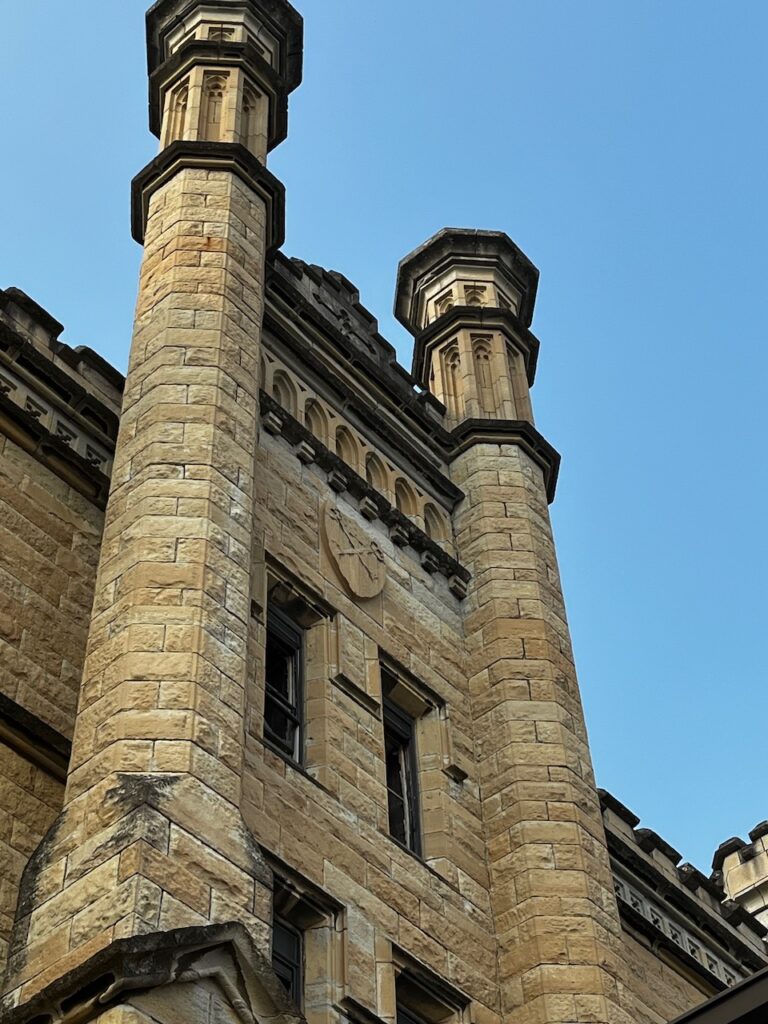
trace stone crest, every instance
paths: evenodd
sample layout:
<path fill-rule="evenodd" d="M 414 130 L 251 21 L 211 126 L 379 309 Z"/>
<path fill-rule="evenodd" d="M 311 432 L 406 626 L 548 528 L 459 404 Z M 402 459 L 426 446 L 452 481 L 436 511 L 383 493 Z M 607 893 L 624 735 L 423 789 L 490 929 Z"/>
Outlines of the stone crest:
<path fill-rule="evenodd" d="M 380 594 L 386 581 L 387 569 L 382 549 L 355 521 L 343 515 L 335 505 L 327 504 L 324 513 L 324 530 L 329 551 L 334 565 L 354 596 L 363 599 L 370 599 Z"/>

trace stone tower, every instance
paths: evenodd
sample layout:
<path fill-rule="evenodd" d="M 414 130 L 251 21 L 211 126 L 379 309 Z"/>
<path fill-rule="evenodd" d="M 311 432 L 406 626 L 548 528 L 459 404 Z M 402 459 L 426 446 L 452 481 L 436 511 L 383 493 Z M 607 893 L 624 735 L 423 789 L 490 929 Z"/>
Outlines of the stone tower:
<path fill-rule="evenodd" d="M 471 707 L 477 746 L 483 822 L 499 958 L 502 1017 L 519 1022 L 613 1021 L 620 1019 L 619 919 L 572 654 L 547 505 L 553 495 L 560 458 L 534 428 L 529 392 L 535 373 L 538 342 L 530 331 L 539 272 L 504 233 L 448 229 L 441 232 L 401 262 L 395 310 L 400 320 L 415 335 L 414 376 L 444 402 L 456 447 L 450 462 L 451 479 L 465 494 L 453 517 L 458 557 L 473 575 L 463 613 Z"/>
<path fill-rule="evenodd" d="M 282 254 L 284 189 L 265 167 L 269 151 L 287 135 L 287 98 L 301 78 L 302 21 L 286 0 L 160 0 L 148 12 L 150 121 L 162 150 L 132 185 L 133 234 L 145 248 L 127 379 L 92 351 L 60 342 L 61 325 L 19 289 L 0 290 L 0 958 L 7 956 L 1 1024 L 633 1024 L 668 1020 L 766 966 L 765 927 L 697 870 L 610 793 L 596 792 L 549 518 L 560 458 L 534 426 L 530 396 L 540 345 L 531 330 L 539 272 L 505 233 L 443 230 L 401 262 L 395 313 L 415 338 L 413 372 L 407 372 L 345 275 Z M 718 855 L 729 893 L 761 914 L 767 844 L 762 826 L 749 849 L 732 841 Z"/>
<path fill-rule="evenodd" d="M 301 78 L 302 20 L 286 0 L 160 0 L 147 12 L 151 128 L 161 139 L 161 152 L 133 184 L 133 232 L 144 248 L 134 332 L 63 810 L 27 867 L 11 948 L 4 1004 L 22 1014 L 37 994 L 57 981 L 62 987 L 57 1013 L 113 1001 L 151 975 L 158 990 L 152 1019 L 166 1021 L 161 985 L 189 975 L 219 978 L 209 996 L 221 1020 L 236 1019 L 245 1002 L 274 1017 L 283 1007 L 238 966 L 249 943 L 248 968 L 253 974 L 269 944 L 272 877 L 240 814 L 244 744 L 245 687 L 251 601 L 255 446 L 258 442 L 258 384 L 266 259 L 282 242 L 283 189 L 265 167 L 267 152 L 286 136 L 287 96 Z M 201 994 L 191 985 L 175 991 L 175 1013 L 197 1021 Z M 143 1013 L 114 1011 L 105 1020 L 143 1022 Z"/>

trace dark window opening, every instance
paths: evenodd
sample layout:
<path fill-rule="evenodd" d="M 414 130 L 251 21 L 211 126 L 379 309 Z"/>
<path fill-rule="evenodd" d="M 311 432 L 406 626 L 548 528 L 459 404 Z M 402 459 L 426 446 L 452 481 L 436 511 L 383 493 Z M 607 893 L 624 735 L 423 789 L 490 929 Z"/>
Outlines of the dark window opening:
<path fill-rule="evenodd" d="M 398 1002 L 396 1008 L 396 1024 L 425 1024 L 421 1017 L 418 1016 L 409 1009 L 405 1007 L 402 1003 Z"/>
<path fill-rule="evenodd" d="M 273 943 L 272 964 L 276 974 L 284 986 L 287 993 L 300 1008 L 302 1003 L 304 967 L 303 935 L 301 931 L 282 918 L 275 917 L 273 923 Z"/>
<path fill-rule="evenodd" d="M 303 661 L 304 639 L 302 630 L 283 612 L 278 609 L 270 609 L 268 615 L 265 668 L 265 709 L 264 724 L 265 738 L 283 754 L 297 763 L 301 762 L 302 744 Z"/>
<path fill-rule="evenodd" d="M 421 854 L 421 840 L 419 822 L 416 749 L 413 718 L 395 704 L 385 698 L 383 709 L 387 791 L 388 795 L 389 831 L 393 838 L 417 854 Z"/>

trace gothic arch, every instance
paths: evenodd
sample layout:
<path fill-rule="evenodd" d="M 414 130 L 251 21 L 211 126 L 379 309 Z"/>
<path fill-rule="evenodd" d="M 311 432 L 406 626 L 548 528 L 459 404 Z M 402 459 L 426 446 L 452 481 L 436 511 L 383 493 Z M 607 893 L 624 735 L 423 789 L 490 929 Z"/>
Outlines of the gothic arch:
<path fill-rule="evenodd" d="M 328 445 L 328 418 L 326 413 L 321 404 L 316 399 L 311 399 L 306 402 L 304 418 L 305 425 L 310 432 L 324 445 Z"/>
<path fill-rule="evenodd" d="M 359 472 L 361 463 L 361 448 L 349 429 L 344 426 L 340 426 L 336 432 L 336 454 L 349 466 L 357 472 Z"/>
<path fill-rule="evenodd" d="M 256 152 L 256 142 L 258 135 L 259 103 L 259 95 L 254 88 L 247 84 L 243 88 L 243 96 L 241 118 L 240 142 L 253 152 Z"/>
<path fill-rule="evenodd" d="M 187 117 L 189 98 L 189 84 L 186 80 L 172 92 L 170 99 L 170 117 L 169 130 L 167 142 L 182 140 L 185 136 L 187 124 Z"/>
<path fill-rule="evenodd" d="M 388 478 L 386 469 L 383 463 L 375 453 L 369 453 L 366 459 L 366 479 L 370 486 L 379 492 L 386 495 L 388 492 Z"/>
<path fill-rule="evenodd" d="M 447 533 L 445 519 L 436 506 L 431 503 L 427 503 L 424 508 L 424 515 L 425 531 L 430 539 L 436 542 L 441 543 L 447 539 Z"/>
<path fill-rule="evenodd" d="M 274 372 L 272 384 L 272 395 L 275 400 L 285 411 L 289 412 L 292 416 L 296 415 L 297 400 L 295 385 L 287 373 L 283 369 L 279 369 Z"/>
<path fill-rule="evenodd" d="M 223 137 L 225 106 L 225 101 L 228 85 L 228 75 L 215 72 L 206 72 L 204 76 L 199 138 L 205 141 L 221 141 Z"/>
<path fill-rule="evenodd" d="M 481 410 L 487 413 L 493 413 L 497 411 L 497 403 L 493 375 L 493 356 L 490 339 L 481 338 L 473 340 L 473 355 L 478 395 Z"/>
<path fill-rule="evenodd" d="M 457 420 L 460 416 L 463 408 L 463 384 L 461 376 L 461 360 L 458 342 L 452 342 L 444 351 L 441 357 L 443 373 L 442 373 L 444 389 L 444 403 L 450 417 Z"/>
<path fill-rule="evenodd" d="M 409 483 L 403 478 L 399 477 L 395 484 L 395 503 L 398 510 L 405 515 L 410 516 L 415 516 L 417 512 L 417 503 L 415 494 L 413 489 Z"/>

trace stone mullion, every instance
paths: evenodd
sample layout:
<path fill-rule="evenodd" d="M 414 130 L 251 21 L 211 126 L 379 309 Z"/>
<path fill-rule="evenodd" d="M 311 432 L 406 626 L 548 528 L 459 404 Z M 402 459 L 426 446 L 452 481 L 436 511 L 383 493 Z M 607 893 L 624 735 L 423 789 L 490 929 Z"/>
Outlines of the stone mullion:
<path fill-rule="evenodd" d="M 491 898 L 496 920 L 504 1018 L 515 1024 L 563 1024 L 577 1020 L 624 1021 L 617 997 L 620 928 L 572 657 L 541 473 L 516 446 L 478 445 L 456 458 L 453 479 L 467 494 L 455 520 L 460 557 L 473 571 L 466 621 L 470 683 L 480 773 L 484 823 L 491 875 Z"/>

